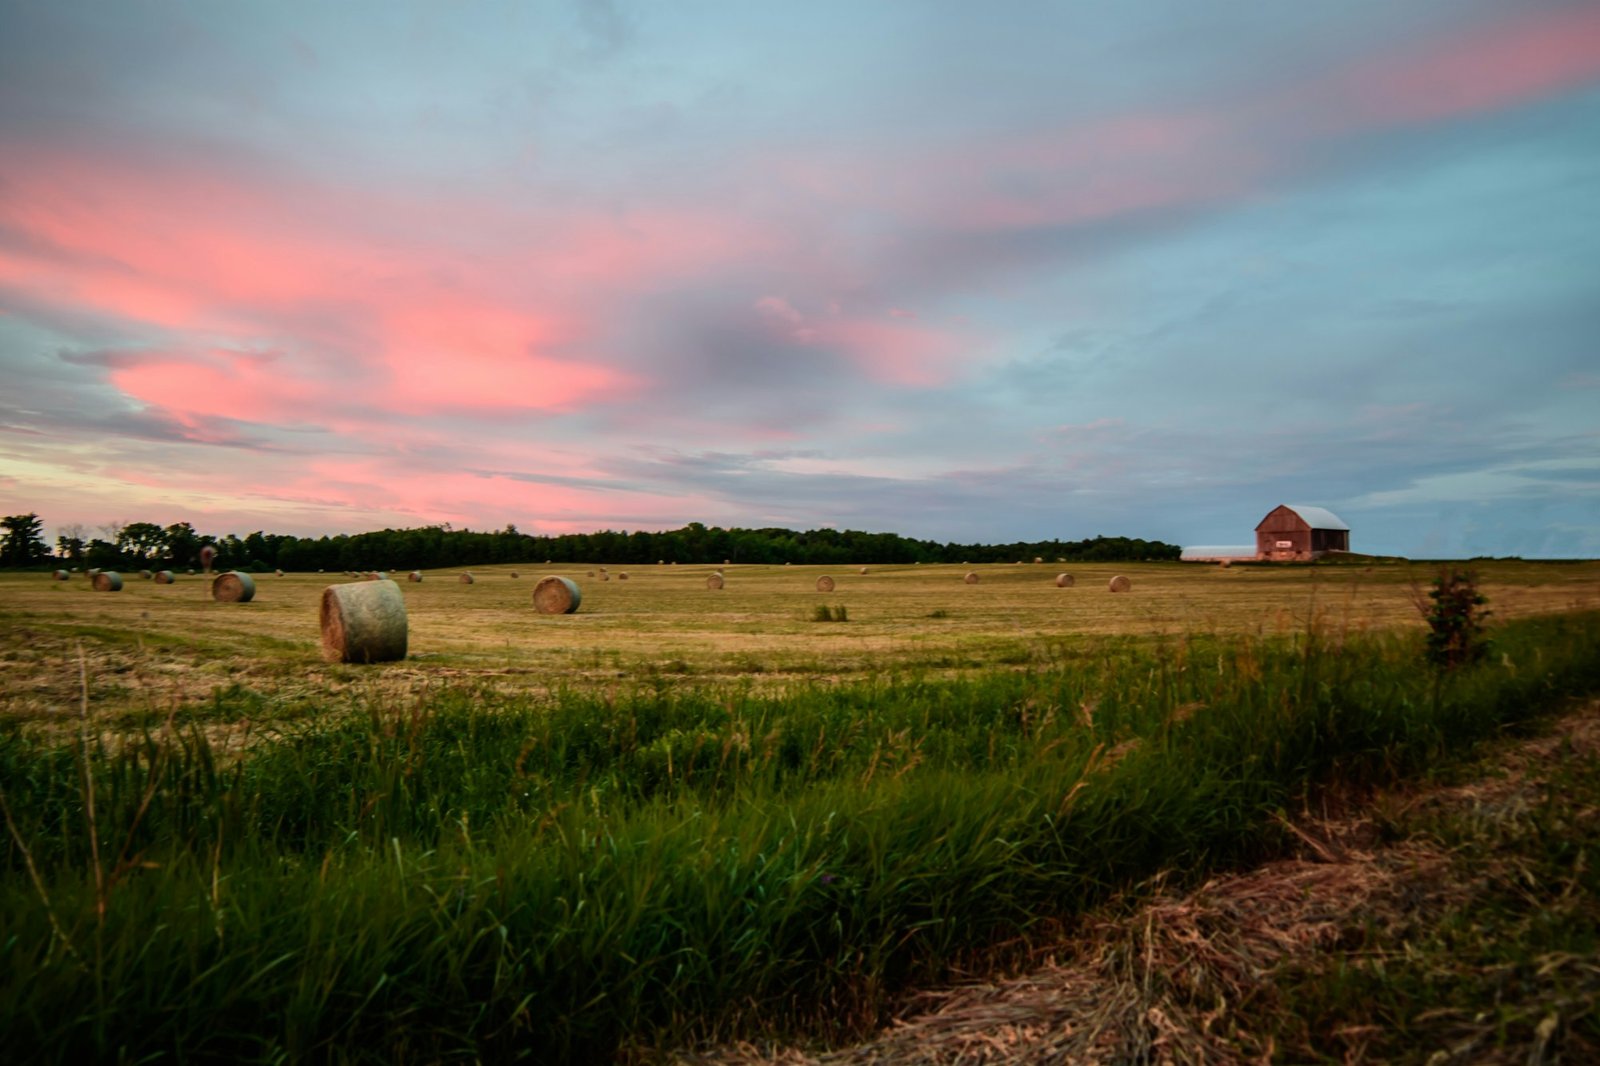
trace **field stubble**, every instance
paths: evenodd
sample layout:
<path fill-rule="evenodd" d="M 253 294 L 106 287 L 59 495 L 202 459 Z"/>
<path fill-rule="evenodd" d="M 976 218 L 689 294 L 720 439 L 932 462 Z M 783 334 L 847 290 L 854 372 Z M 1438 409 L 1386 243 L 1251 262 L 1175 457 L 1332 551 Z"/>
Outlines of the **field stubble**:
<path fill-rule="evenodd" d="M 46 721 L 78 710 L 78 648 L 89 664 L 91 706 L 100 716 L 158 717 L 177 707 L 196 714 L 218 689 L 247 689 L 265 714 L 291 715 L 345 693 L 407 695 L 437 684 L 476 684 L 504 692 L 627 687 L 643 682 L 748 686 L 775 691 L 796 683 L 857 680 L 897 673 L 949 675 L 1065 662 L 1102 639 L 1157 641 L 1193 634 L 1284 636 L 1316 626 L 1336 634 L 1421 626 L 1414 598 L 1435 571 L 1429 565 L 1230 567 L 1170 564 L 998 565 L 980 567 L 981 583 L 963 584 L 964 566 L 874 566 L 864 576 L 851 567 L 709 566 L 637 567 L 627 583 L 586 578 L 587 566 L 538 568 L 511 564 L 476 568 L 474 585 L 449 580 L 456 571 L 428 572 L 420 583 L 404 582 L 412 652 L 405 661 L 373 667 L 326 664 L 318 652 L 317 603 L 323 587 L 350 579 L 324 574 L 263 575 L 251 604 L 215 603 L 199 577 L 164 586 L 130 580 L 119 593 L 96 593 L 80 575 L 62 584 L 40 574 L 0 574 L 0 714 Z M 1600 606 L 1600 563 L 1550 564 L 1493 561 L 1478 567 L 1497 619 Z M 583 588 L 583 608 L 574 615 L 540 616 L 531 607 L 531 582 L 509 580 L 512 570 L 569 576 Z M 848 608 L 848 624 L 818 625 L 814 613 L 819 604 Z M 1132 592 L 1113 596 L 1105 587 L 1115 573 L 1132 578 Z M 1056 588 L 1053 576 L 1065 568 L 1077 578 L 1073 588 Z M 815 592 L 816 577 L 827 574 L 838 583 L 833 593 Z M 706 589 L 706 576 L 726 572 L 726 589 Z"/>

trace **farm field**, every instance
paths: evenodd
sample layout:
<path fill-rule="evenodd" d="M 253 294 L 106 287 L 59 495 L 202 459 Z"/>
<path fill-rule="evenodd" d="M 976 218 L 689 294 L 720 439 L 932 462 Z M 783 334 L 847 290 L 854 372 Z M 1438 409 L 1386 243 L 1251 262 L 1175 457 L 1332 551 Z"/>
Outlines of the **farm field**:
<path fill-rule="evenodd" d="M 726 588 L 706 589 L 711 567 L 619 568 L 474 568 L 470 586 L 448 570 L 406 584 L 411 656 L 371 667 L 323 663 L 316 628 L 319 592 L 342 575 L 259 575 L 253 603 L 215 604 L 199 575 L 162 588 L 133 577 L 115 594 L 34 574 L 0 576 L 0 815 L 0 1030 L 27 1061 L 638 1061 L 745 1038 L 825 1047 L 872 1030 L 908 992 L 962 973 L 996 972 L 1063 938 L 1087 910 L 1162 877 L 1172 887 L 1276 853 L 1289 837 L 1284 818 L 1332 787 L 1361 788 L 1405 777 L 1600 689 L 1600 564 L 1485 563 L 1477 569 L 1493 611 L 1492 654 L 1452 673 L 1428 666 L 1415 598 L 1436 571 L 1428 566 L 1216 567 L 1179 565 L 979 567 L 975 586 L 962 567 L 726 567 Z M 579 614 L 541 617 L 530 607 L 533 582 L 545 572 L 570 575 L 584 590 Z M 1133 590 L 1106 591 L 1119 572 Z"/>
<path fill-rule="evenodd" d="M 408 603 L 409 655 L 404 662 L 359 667 L 323 663 L 319 653 L 316 606 L 325 585 L 353 580 L 342 574 L 256 575 L 257 596 L 248 604 L 213 603 L 204 575 L 182 575 L 165 587 L 129 574 L 118 593 L 95 593 L 82 573 L 60 583 L 43 574 L 0 574 L 0 662 L 4 715 L 46 719 L 79 709 L 78 647 L 85 649 L 93 708 L 106 715 L 164 713 L 177 704 L 201 703 L 218 687 L 238 686 L 285 710 L 355 686 L 401 692 L 467 681 L 507 691 L 623 687 L 646 679 L 697 685 L 734 683 L 768 689 L 808 680 L 849 681 L 902 672 L 958 673 L 1057 662 L 1107 639 L 1156 641 L 1197 634 L 1273 636 L 1304 632 L 1312 623 L 1335 633 L 1420 627 L 1415 598 L 1437 570 L 1430 565 L 1220 566 L 1185 564 L 1024 564 L 967 567 L 939 565 L 858 566 L 504 566 L 428 571 L 420 584 L 394 573 Z M 1497 620 L 1600 607 L 1600 563 L 1489 562 L 1476 567 Z M 531 588 L 546 573 L 569 577 L 582 587 L 582 607 L 572 616 L 540 616 L 531 608 Z M 818 606 L 846 608 L 847 622 L 815 622 Z M 1132 579 L 1132 591 L 1112 595 L 1106 584 L 1117 573 Z M 718 570 L 727 576 L 724 589 L 708 590 L 705 579 Z M 837 582 L 829 594 L 814 588 L 822 575 Z M 1060 572 L 1072 574 L 1072 587 L 1055 587 Z"/>

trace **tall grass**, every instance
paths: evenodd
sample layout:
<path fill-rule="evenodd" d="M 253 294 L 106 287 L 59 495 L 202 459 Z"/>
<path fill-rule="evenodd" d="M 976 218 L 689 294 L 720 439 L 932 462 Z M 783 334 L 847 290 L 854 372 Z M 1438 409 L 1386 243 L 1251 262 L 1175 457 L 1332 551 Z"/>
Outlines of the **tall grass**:
<path fill-rule="evenodd" d="M 740 690 L 678 692 L 659 683 L 613 699 L 573 690 L 542 700 L 455 689 L 391 705 L 375 697 L 319 722 L 263 727 L 244 754 L 218 753 L 200 728 L 169 725 L 117 743 L 87 727 L 75 743 L 48 742 L 15 728 L 0 737 L 0 776 L 7 826 L 0 867 L 0 1018 L 12 1049 L 38 1061 L 171 1057 L 398 1061 L 475 1058 L 589 1062 L 635 1048 L 762 1031 L 844 1032 L 874 1021 L 896 991 L 1000 943 L 1041 935 L 1086 906 L 1163 869 L 1202 870 L 1255 857 L 1271 844 L 1272 816 L 1330 778 L 1382 779 L 1524 719 L 1570 694 L 1600 689 L 1600 615 L 1518 621 L 1496 631 L 1497 660 L 1435 682 L 1416 638 L 1375 635 L 1343 642 L 1314 633 L 1283 641 L 1177 640 L 1157 648 L 1107 640 L 1043 667 L 952 682 L 906 675 L 863 686 L 800 686 L 777 698 Z"/>

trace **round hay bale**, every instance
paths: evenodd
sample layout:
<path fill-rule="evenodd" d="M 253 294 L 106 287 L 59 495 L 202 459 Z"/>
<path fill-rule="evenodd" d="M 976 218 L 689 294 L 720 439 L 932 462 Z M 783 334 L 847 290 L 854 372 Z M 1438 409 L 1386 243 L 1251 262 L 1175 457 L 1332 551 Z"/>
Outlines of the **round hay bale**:
<path fill-rule="evenodd" d="M 120 574 L 110 571 L 97 571 L 94 575 L 92 581 L 94 590 L 101 592 L 111 592 L 120 591 L 124 585 Z"/>
<path fill-rule="evenodd" d="M 550 576 L 541 579 L 536 585 L 532 597 L 533 603 L 539 614 L 569 614 L 577 611 L 581 603 L 581 592 L 576 583 L 564 577 Z"/>
<path fill-rule="evenodd" d="M 152 572 L 146 568 L 139 571 L 139 575 L 142 579 L 149 580 L 152 576 Z"/>
<path fill-rule="evenodd" d="M 408 576 L 408 581 L 413 582 L 421 582 L 423 579 L 423 575 L 421 571 L 412 571 Z"/>
<path fill-rule="evenodd" d="M 249 574 L 233 571 L 217 576 L 212 583 L 212 596 L 215 601 L 227 603 L 244 603 L 252 601 L 255 592 L 255 582 Z"/>
<path fill-rule="evenodd" d="M 470 573 L 462 573 L 458 578 L 458 583 L 470 585 L 474 583 L 474 576 Z"/>
<path fill-rule="evenodd" d="M 285 572 L 280 568 L 275 570 L 275 576 L 280 577 L 285 576 Z"/>
<path fill-rule="evenodd" d="M 1223 569 L 1230 568 L 1232 564 L 1231 560 L 1227 559 L 1221 559 L 1218 566 Z"/>
<path fill-rule="evenodd" d="M 208 544 L 202 547 L 199 555 L 201 564 L 205 572 L 209 573 L 216 555 L 216 550 L 214 546 Z"/>
<path fill-rule="evenodd" d="M 388 576 L 387 572 L 375 571 L 367 575 L 367 580 L 388 580 Z"/>
<path fill-rule="evenodd" d="M 586 572 L 586 576 L 592 578 L 596 575 L 594 570 L 589 570 Z"/>
<path fill-rule="evenodd" d="M 193 575 L 196 571 L 192 568 L 187 568 L 185 572 L 189 575 Z"/>
<path fill-rule="evenodd" d="M 520 575 L 518 571 L 512 571 L 509 576 L 513 579 L 518 579 Z"/>
<path fill-rule="evenodd" d="M 622 580 L 624 581 L 629 579 L 629 576 L 627 572 L 619 572 L 618 576 L 618 580 Z"/>
<path fill-rule="evenodd" d="M 100 568 L 89 568 L 86 572 L 87 576 L 91 577 L 91 578 L 101 572 Z"/>
<path fill-rule="evenodd" d="M 322 654 L 329 662 L 370 663 L 404 659 L 407 651 L 407 623 L 404 599 L 397 585 L 390 580 L 370 583 L 327 586 L 323 591 L 319 612 Z"/>
<path fill-rule="evenodd" d="M 607 572 L 602 571 L 599 576 L 601 581 L 610 581 L 610 576 Z"/>
<path fill-rule="evenodd" d="M 818 592 L 832 592 L 835 588 L 835 582 L 833 578 L 828 576 L 822 576 L 816 579 L 815 587 Z"/>
<path fill-rule="evenodd" d="M 859 570 L 860 575 L 866 575 L 870 572 L 867 567 L 863 566 Z"/>
<path fill-rule="evenodd" d="M 1066 573 L 1059 573 L 1055 579 L 1055 585 L 1059 588 L 1065 588 L 1072 587 L 1075 582 L 1073 575 Z"/>
<path fill-rule="evenodd" d="M 963 579 L 966 584 L 973 585 L 979 583 L 979 575 L 975 572 L 969 572 L 965 574 Z"/>
<path fill-rule="evenodd" d="M 599 572 L 603 574 L 608 573 L 608 567 L 603 566 L 598 567 Z"/>
<path fill-rule="evenodd" d="M 71 574 L 67 571 L 58 569 L 53 572 L 52 579 L 58 581 L 64 581 L 69 580 Z"/>
<path fill-rule="evenodd" d="M 1041 556 L 1036 556 L 1033 560 L 1034 565 L 1042 564 L 1044 560 Z"/>
<path fill-rule="evenodd" d="M 175 583 L 175 574 L 169 570 L 155 572 L 153 579 L 155 584 L 162 585 L 169 585 Z"/>
<path fill-rule="evenodd" d="M 724 588 L 725 584 L 725 580 L 724 575 L 720 572 L 715 572 L 707 577 L 707 588 L 715 590 Z"/>
<path fill-rule="evenodd" d="M 725 559 L 724 562 L 723 566 L 731 565 L 731 559 Z"/>
<path fill-rule="evenodd" d="M 1109 580 L 1108 587 L 1109 591 L 1115 593 L 1126 592 L 1131 589 L 1131 583 L 1130 579 L 1122 575 L 1116 575 Z"/>

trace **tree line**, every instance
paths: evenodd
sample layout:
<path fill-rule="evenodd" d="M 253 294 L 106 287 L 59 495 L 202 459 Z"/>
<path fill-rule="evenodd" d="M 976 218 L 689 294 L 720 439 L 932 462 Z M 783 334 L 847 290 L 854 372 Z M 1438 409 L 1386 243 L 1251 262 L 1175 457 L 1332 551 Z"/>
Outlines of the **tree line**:
<path fill-rule="evenodd" d="M 493 533 L 451 528 L 449 524 L 312 538 L 253 532 L 244 537 L 201 535 L 187 521 L 164 526 L 146 522 L 107 523 L 94 538 L 81 524 L 61 527 L 53 549 L 46 543 L 38 514 L 0 518 L 0 567 L 71 565 L 105 568 L 184 568 L 198 566 L 202 547 L 215 549 L 214 567 L 252 571 L 377 570 L 431 569 L 516 562 L 649 564 L 658 563 L 856 564 L 863 563 L 996 563 L 1026 561 L 1116 562 L 1179 559 L 1181 548 L 1164 542 L 1118 536 L 1071 540 L 1018 541 L 1004 544 L 946 543 L 850 530 L 726 529 L 693 522 L 680 529 L 660 532 L 599 531 L 585 534 L 535 535 L 520 533 L 513 524 Z"/>

